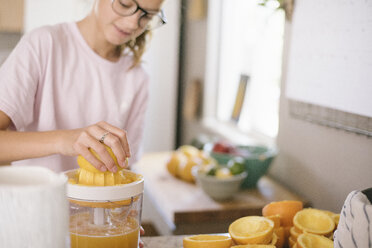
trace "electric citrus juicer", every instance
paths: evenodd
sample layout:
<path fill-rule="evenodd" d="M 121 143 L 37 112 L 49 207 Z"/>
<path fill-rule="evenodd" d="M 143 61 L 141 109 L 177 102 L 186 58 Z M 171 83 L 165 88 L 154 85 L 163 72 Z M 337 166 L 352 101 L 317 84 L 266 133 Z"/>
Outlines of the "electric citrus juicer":
<path fill-rule="evenodd" d="M 69 200 L 70 214 L 70 240 L 71 248 L 138 248 L 144 184 L 144 180 L 142 176 L 133 172 L 124 169 L 119 166 L 115 157 L 110 148 L 106 147 L 110 154 L 113 158 L 118 169 L 116 173 L 99 171 L 80 155 L 77 160 L 80 167 L 81 168 L 64 172 L 69 179 L 67 187 L 67 195 Z M 95 152 L 91 150 L 94 155 L 99 158 Z"/>

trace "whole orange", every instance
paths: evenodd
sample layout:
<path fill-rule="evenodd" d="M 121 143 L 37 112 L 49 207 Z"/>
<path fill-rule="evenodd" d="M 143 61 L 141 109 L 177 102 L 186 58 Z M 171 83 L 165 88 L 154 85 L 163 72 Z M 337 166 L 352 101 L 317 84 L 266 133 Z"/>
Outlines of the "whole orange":
<path fill-rule="evenodd" d="M 272 202 L 264 206 L 262 210 L 262 215 L 266 217 L 266 216 L 270 216 L 279 214 L 281 216 L 281 220 L 282 226 L 292 226 L 293 224 L 293 218 L 297 212 L 303 209 L 303 203 L 300 201 L 295 201 L 291 200 L 293 201 L 282 201 Z"/>

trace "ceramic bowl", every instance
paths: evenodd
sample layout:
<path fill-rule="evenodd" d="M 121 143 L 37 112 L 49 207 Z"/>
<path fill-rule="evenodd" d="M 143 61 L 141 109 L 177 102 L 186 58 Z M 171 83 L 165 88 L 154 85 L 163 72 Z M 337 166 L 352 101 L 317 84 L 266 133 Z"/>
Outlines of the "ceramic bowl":
<path fill-rule="evenodd" d="M 203 172 L 194 169 L 194 173 L 196 180 L 197 184 L 203 189 L 203 191 L 213 199 L 219 201 L 228 200 L 234 197 L 235 194 L 239 191 L 244 180 L 247 177 L 248 173 L 244 171 L 244 172 L 237 175 L 232 176 L 228 178 L 219 178 L 215 176 L 208 175 Z"/>
<path fill-rule="evenodd" d="M 277 152 L 276 148 L 272 148 L 261 146 L 237 146 L 237 149 L 241 151 L 241 154 L 220 153 L 216 152 L 210 151 L 210 156 L 216 159 L 219 164 L 223 165 L 227 164 L 229 160 L 233 159 L 236 157 L 242 157 L 244 160 L 244 164 L 246 171 L 248 175 L 244 180 L 242 184 L 242 188 L 253 188 L 257 186 L 257 182 L 262 176 L 266 174 L 273 160 L 276 156 Z"/>

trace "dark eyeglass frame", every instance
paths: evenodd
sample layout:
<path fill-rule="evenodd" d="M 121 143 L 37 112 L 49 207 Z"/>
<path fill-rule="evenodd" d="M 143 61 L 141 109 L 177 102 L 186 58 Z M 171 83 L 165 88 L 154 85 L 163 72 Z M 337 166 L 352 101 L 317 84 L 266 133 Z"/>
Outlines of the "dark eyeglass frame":
<path fill-rule="evenodd" d="M 132 0 L 136 7 L 134 11 L 132 11 L 132 13 L 124 15 L 116 10 L 114 6 L 114 2 L 116 1 L 120 2 L 118 3 L 124 7 L 127 7 L 119 0 L 112 0 L 112 2 L 111 6 L 114 12 L 119 15 L 124 17 L 133 15 L 139 11 L 139 10 L 143 13 L 138 20 L 138 23 L 139 27 L 145 28 L 148 30 L 152 30 L 157 28 L 167 23 L 167 19 L 163 10 L 162 8 L 160 11 L 150 11 L 146 10 L 140 6 L 136 0 Z M 159 25 L 153 28 L 146 27 L 142 27 L 141 24 L 141 19 L 149 14 L 152 15 L 157 16 L 159 17 L 161 22 L 160 21 Z"/>

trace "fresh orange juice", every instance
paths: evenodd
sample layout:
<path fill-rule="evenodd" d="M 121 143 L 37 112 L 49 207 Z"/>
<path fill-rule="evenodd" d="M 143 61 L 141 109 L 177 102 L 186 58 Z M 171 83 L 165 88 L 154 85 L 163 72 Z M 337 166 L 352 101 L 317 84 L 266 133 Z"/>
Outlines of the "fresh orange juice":
<path fill-rule="evenodd" d="M 135 230 L 130 233 L 122 234 L 124 235 L 106 236 L 92 236 L 84 235 L 70 234 L 71 242 L 71 248 L 137 248 L 139 235 L 139 230 Z"/>
<path fill-rule="evenodd" d="M 84 212 L 70 216 L 70 234 L 71 248 L 137 248 L 139 239 L 139 228 L 138 221 L 132 217 L 128 217 L 124 223 L 116 223 L 108 225 L 95 225 L 89 222 L 90 216 L 88 212 Z"/>

